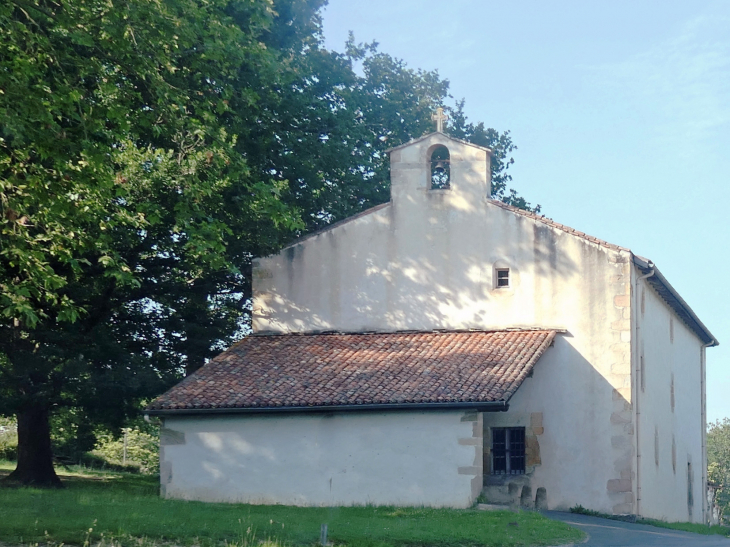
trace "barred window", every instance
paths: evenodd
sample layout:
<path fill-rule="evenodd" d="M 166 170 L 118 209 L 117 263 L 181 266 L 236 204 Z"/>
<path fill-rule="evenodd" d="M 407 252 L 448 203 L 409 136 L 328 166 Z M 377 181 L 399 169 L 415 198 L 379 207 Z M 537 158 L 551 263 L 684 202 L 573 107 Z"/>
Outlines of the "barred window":
<path fill-rule="evenodd" d="M 525 473 L 525 427 L 517 427 L 515 428 L 492 428 L 492 474 L 497 475 L 516 475 Z"/>

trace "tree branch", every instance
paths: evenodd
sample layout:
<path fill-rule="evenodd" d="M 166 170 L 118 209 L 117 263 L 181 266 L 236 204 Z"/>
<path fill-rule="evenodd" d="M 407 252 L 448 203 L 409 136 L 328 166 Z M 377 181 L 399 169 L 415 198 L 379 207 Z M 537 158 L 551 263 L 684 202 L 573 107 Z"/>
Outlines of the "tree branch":
<path fill-rule="evenodd" d="M 28 14 L 25 10 L 28 9 L 34 10 L 52 19 L 56 19 L 56 15 L 52 12 L 46 10 L 37 6 L 27 4 L 23 2 L 16 0 L 10 0 L 12 4 L 13 4 L 21 10 L 31 22 L 37 26 L 39 26 Z"/>

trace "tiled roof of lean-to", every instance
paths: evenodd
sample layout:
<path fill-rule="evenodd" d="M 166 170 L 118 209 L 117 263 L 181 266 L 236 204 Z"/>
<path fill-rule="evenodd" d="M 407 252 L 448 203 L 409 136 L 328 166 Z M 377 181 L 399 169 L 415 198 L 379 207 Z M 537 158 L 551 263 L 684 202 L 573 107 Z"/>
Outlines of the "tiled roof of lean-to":
<path fill-rule="evenodd" d="M 205 411 L 247 411 L 312 410 L 331 408 L 381 408 L 428 405 L 502 404 L 503 408 L 557 335 L 553 329 L 486 332 L 415 332 L 359 334 L 297 334 L 249 336 L 220 355 L 153 402 L 147 410 L 150 414 Z"/>

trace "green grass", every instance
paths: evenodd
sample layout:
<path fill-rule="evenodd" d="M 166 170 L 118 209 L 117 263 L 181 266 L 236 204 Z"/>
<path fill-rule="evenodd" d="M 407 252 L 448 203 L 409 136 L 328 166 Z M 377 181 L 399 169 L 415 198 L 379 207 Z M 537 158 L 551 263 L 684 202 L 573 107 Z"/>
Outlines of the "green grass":
<path fill-rule="evenodd" d="M 80 545 L 111 539 L 123 545 L 140 545 L 140 538 L 146 538 L 145 543 L 209 547 L 223 545 L 247 546 L 273 543 L 286 546 L 314 545 L 318 542 L 321 523 L 328 523 L 329 541 L 339 546 L 366 547 L 443 547 L 549 545 L 563 544 L 582 539 L 582 532 L 533 512 L 522 513 L 420 508 L 364 507 L 311 508 L 233 504 L 216 504 L 160 499 L 157 495 L 157 478 L 149 476 L 76 470 L 60 474 L 66 485 L 66 489 L 54 490 L 0 488 L 0 541 L 13 544 L 44 542 Z M 11 465 L 0 463 L 0 474 L 7 474 Z"/>
<path fill-rule="evenodd" d="M 645 519 L 641 518 L 636 521 L 637 523 L 650 525 L 658 527 L 671 529 L 690 532 L 707 535 L 715 535 L 730 536 L 730 527 L 717 525 L 711 526 L 701 524 L 685 522 L 669 522 L 652 519 Z"/>
<path fill-rule="evenodd" d="M 635 522 L 639 524 L 643 524 L 658 527 L 707 535 L 720 535 L 730 537 L 730 527 L 717 525 L 710 526 L 702 524 L 685 522 L 669 522 L 661 520 L 645 518 L 637 518 Z M 580 505 L 570 508 L 570 512 L 580 514 L 602 518 L 616 520 L 625 520 L 620 518 L 593 510 L 585 508 Z"/>

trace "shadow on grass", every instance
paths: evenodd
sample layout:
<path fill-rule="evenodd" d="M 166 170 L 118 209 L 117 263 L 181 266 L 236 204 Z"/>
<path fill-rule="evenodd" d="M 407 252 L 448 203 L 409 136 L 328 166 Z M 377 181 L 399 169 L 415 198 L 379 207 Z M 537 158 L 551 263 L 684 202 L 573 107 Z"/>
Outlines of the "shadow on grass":
<path fill-rule="evenodd" d="M 73 490 L 81 489 L 86 490 L 93 489 L 105 490 L 109 488 L 122 492 L 133 493 L 144 495 L 156 496 L 159 491 L 159 477 L 155 475 L 147 475 L 134 473 L 110 472 L 88 469 L 77 465 L 62 469 L 55 469 L 65 488 Z M 16 484 L 2 482 L 11 473 L 15 466 L 14 462 L 0 462 L 0 488 L 18 489 L 23 487 Z"/>

